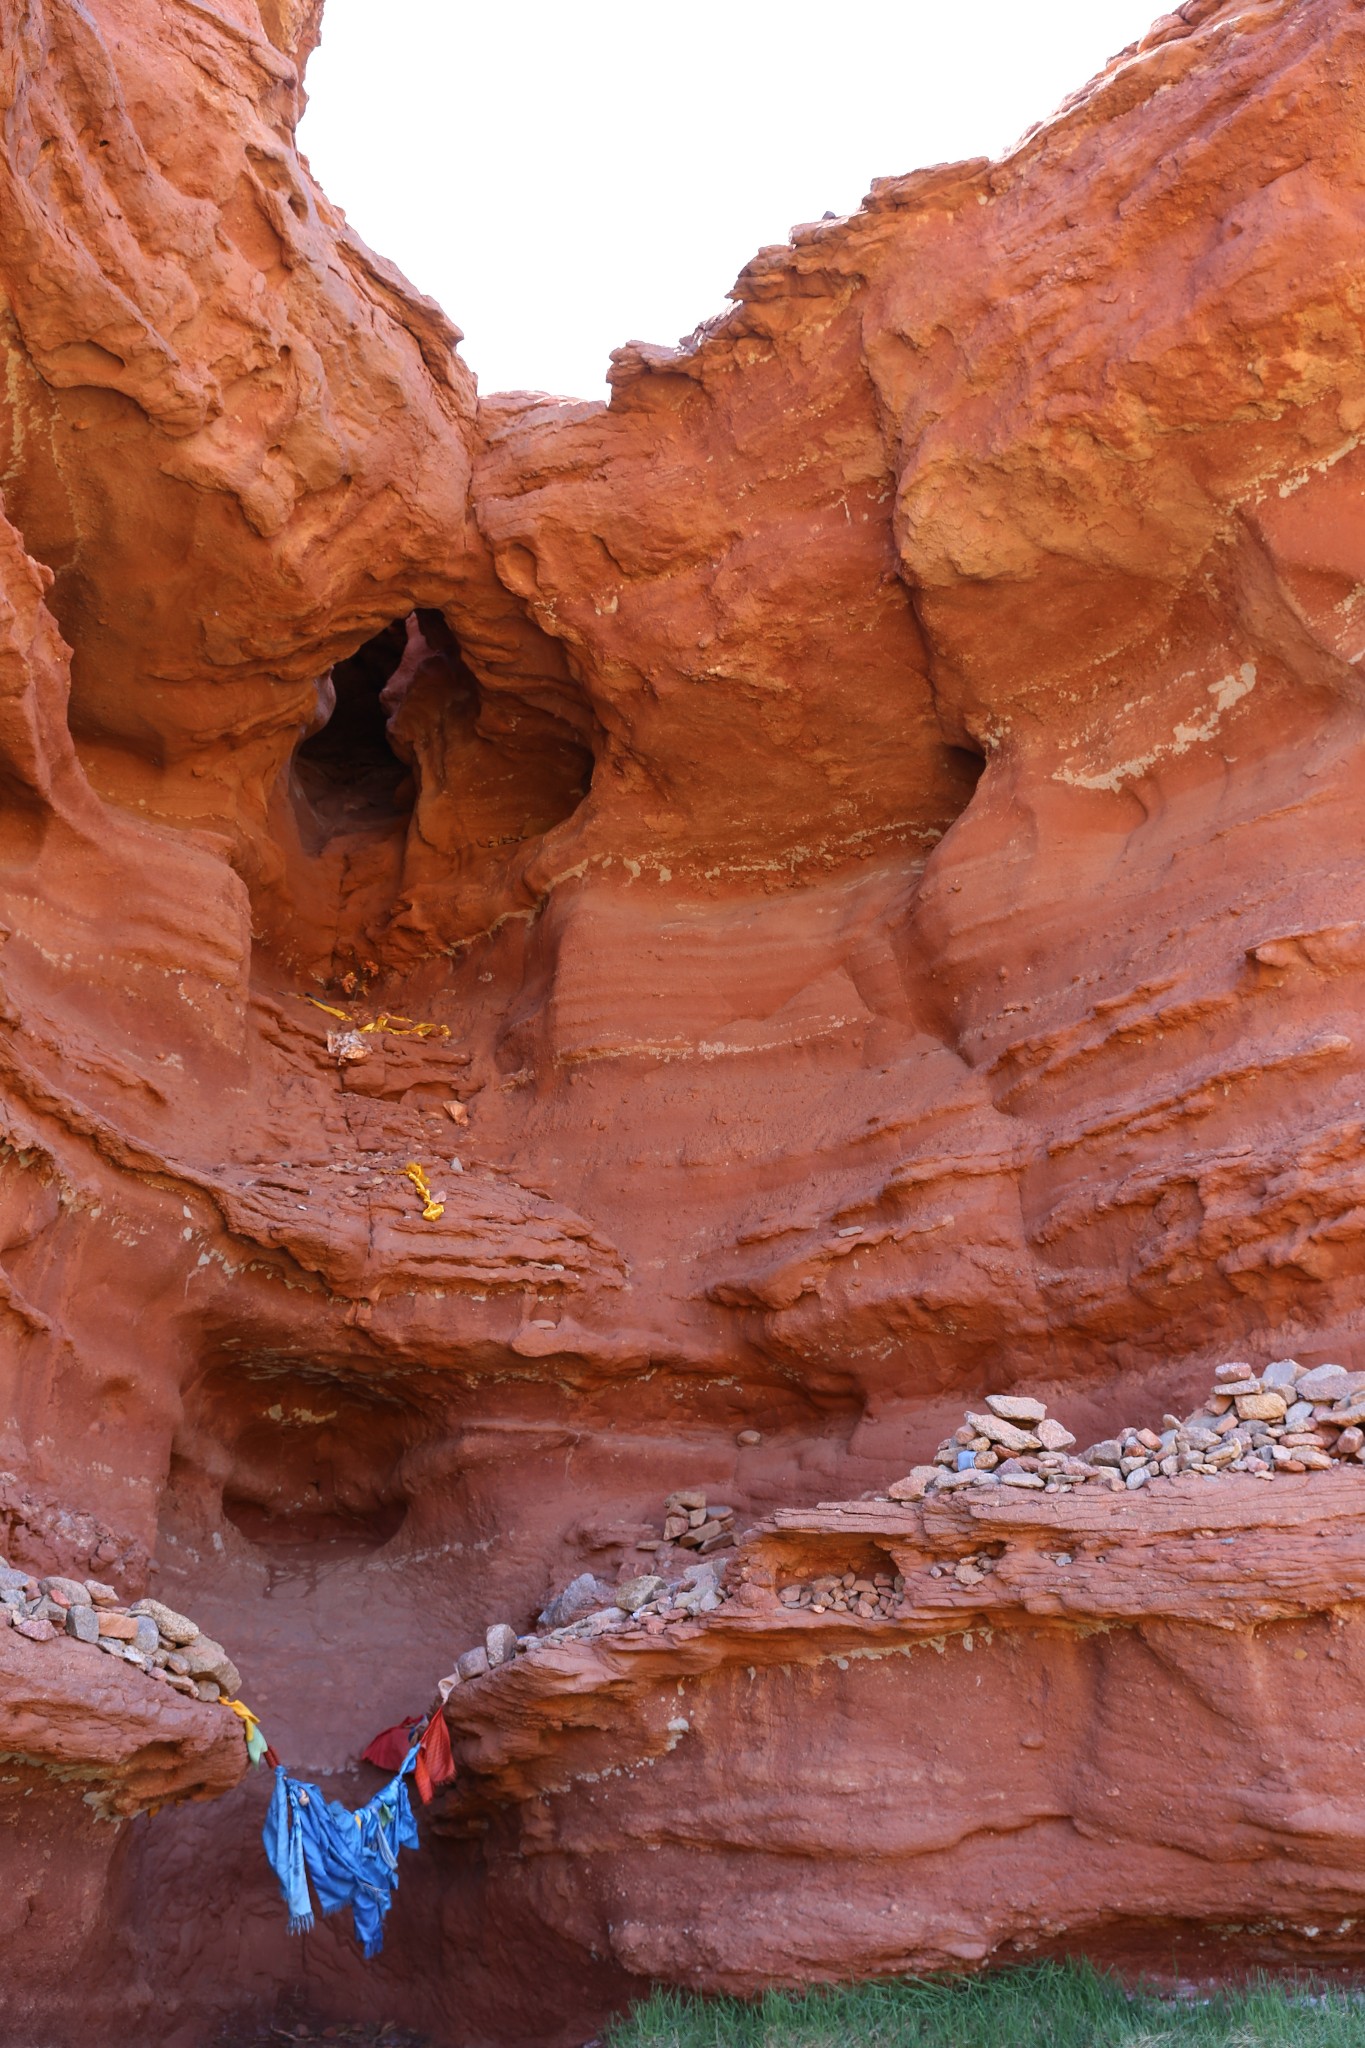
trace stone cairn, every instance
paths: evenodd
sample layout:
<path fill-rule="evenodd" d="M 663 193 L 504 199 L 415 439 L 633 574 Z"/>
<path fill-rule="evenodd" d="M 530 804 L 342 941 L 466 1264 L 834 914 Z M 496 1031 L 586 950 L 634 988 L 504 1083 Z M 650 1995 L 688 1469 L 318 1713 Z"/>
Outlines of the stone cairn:
<path fill-rule="evenodd" d="M 116 1657 L 187 1696 L 213 1702 L 238 1695 L 241 1675 L 222 1646 L 202 1633 L 195 1622 L 151 1598 L 124 1605 L 113 1587 L 95 1579 L 79 1580 L 58 1575 L 34 1577 L 0 1559 L 0 1627 L 9 1626 L 29 1641 L 46 1644 L 62 1636 Z"/>
<path fill-rule="evenodd" d="M 865 1576 L 850 1571 L 840 1575 L 824 1575 L 809 1581 L 792 1583 L 780 1589 L 779 1598 L 783 1606 L 807 1608 L 817 1613 L 829 1612 L 849 1614 L 865 1620 L 893 1617 L 905 1588 L 903 1575 L 878 1571 Z"/>
<path fill-rule="evenodd" d="M 1221 1365 L 1204 1405 L 1185 1420 L 1166 1414 L 1161 1431 L 1129 1428 L 1076 1454 L 1073 1435 L 1047 1415 L 1044 1403 L 1026 1396 L 985 1396 L 982 1412 L 968 1411 L 964 1424 L 938 1447 L 933 1464 L 920 1466 L 887 1490 L 889 1499 L 908 1503 L 961 1488 L 986 1486 L 1064 1492 L 1082 1484 L 1131 1492 L 1158 1481 L 1196 1472 L 1207 1480 L 1236 1472 L 1270 1480 L 1277 1474 L 1325 1470 L 1341 1462 L 1365 1462 L 1365 1376 L 1331 1363 L 1306 1369 L 1293 1360 L 1278 1360 L 1259 1371 L 1244 1362 Z"/>
<path fill-rule="evenodd" d="M 578 1576 L 547 1602 L 532 1633 L 519 1636 L 509 1623 L 496 1623 L 486 1631 L 483 1643 L 465 1650 L 437 1689 L 444 1700 L 455 1686 L 474 1681 L 526 1651 L 544 1645 L 589 1640 L 631 1628 L 657 1628 L 714 1612 L 728 1597 L 723 1584 L 723 1560 L 713 1562 L 716 1553 L 734 1546 L 735 1511 L 729 1506 L 710 1504 L 701 1489 L 682 1489 L 665 1498 L 661 1537 L 645 1539 L 635 1548 L 654 1557 L 654 1571 L 629 1573 L 614 1587 L 588 1572 Z"/>

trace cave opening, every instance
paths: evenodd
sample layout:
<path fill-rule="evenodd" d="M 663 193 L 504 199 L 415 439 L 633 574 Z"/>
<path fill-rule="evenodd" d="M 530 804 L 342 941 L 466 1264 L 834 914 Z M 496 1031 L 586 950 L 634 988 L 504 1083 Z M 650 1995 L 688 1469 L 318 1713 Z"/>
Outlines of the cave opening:
<path fill-rule="evenodd" d="M 951 815 L 948 822 L 952 823 L 968 808 L 985 769 L 986 761 L 984 753 L 974 745 L 948 744 L 943 747 L 943 773 Z"/>
<path fill-rule="evenodd" d="M 323 687 L 330 690 L 333 705 L 324 723 L 297 747 L 293 765 L 298 788 L 329 838 L 334 832 L 382 829 L 409 815 L 417 794 L 411 766 L 396 753 L 389 738 L 390 707 L 382 695 L 403 662 L 409 646 L 409 621 L 404 617 L 390 623 L 351 656 L 335 664 Z"/>
<path fill-rule="evenodd" d="M 222 1522 L 232 1525 L 258 1553 L 336 1560 L 373 1553 L 391 1542 L 404 1526 L 411 1506 L 405 1468 L 410 1452 L 442 1430 L 441 1417 L 428 1386 L 412 1384 L 376 1386 L 345 1363 L 334 1365 L 263 1356 L 212 1362 L 186 1396 L 186 1414 L 171 1464 L 166 1519 L 195 1541 Z"/>

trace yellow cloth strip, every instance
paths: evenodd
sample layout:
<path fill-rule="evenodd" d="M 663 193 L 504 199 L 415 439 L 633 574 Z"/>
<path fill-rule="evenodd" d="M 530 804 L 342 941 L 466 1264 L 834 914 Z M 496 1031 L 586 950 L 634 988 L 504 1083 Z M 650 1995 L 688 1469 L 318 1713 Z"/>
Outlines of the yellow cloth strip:
<path fill-rule="evenodd" d="M 258 1718 L 239 1698 L 222 1702 L 244 1722 L 249 1733 L 253 1730 L 259 1731 L 260 1725 Z"/>
<path fill-rule="evenodd" d="M 422 1038 L 434 1035 L 450 1038 L 450 1026 L 429 1021 L 418 1021 L 391 1013 L 382 1013 L 372 1020 L 357 1026 L 352 1016 L 342 1009 L 305 995 L 302 1000 L 364 1033 L 381 1032 L 401 1036 L 410 1035 Z"/>
<path fill-rule="evenodd" d="M 411 1180 L 423 1201 L 423 1220 L 438 1220 L 444 1213 L 444 1205 L 435 1200 L 424 1170 L 418 1161 L 410 1161 L 403 1169 L 405 1176 Z"/>

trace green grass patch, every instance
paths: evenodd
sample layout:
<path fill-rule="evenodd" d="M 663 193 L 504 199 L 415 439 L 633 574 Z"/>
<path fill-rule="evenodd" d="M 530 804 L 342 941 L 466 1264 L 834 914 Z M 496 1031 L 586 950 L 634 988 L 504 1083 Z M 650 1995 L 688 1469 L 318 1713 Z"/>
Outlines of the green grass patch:
<path fill-rule="evenodd" d="M 662 1989 L 607 2029 L 605 2048 L 1365 2048 L 1365 1999 L 1338 1988 L 1260 1980 L 1198 2000 L 1174 2000 L 1153 1991 L 1130 1992 L 1117 1979 L 1083 1964 L 1041 1964 L 968 1979 L 896 1982 L 789 1993 L 772 1992 L 754 2001 L 700 1998 Z"/>

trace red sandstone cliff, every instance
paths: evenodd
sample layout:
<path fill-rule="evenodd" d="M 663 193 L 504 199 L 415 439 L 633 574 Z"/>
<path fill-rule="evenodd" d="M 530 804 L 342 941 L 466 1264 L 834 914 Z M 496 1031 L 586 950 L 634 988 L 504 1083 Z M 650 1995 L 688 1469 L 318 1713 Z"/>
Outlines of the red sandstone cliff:
<path fill-rule="evenodd" d="M 882 182 L 856 216 L 803 229 L 744 272 L 731 311 L 678 350 L 622 349 L 609 405 L 478 397 L 445 316 L 361 244 L 313 185 L 292 143 L 319 7 L 299 0 L 0 0 L 0 308 L 8 366 L 0 412 L 0 1448 L 7 1550 L 26 1565 L 104 1570 L 188 1606 L 229 1643 L 280 1752 L 308 1772 L 345 1769 L 493 1617 L 525 1621 L 565 1571 L 622 1560 L 669 1485 L 705 1483 L 752 1519 L 881 1486 L 917 1460 L 981 1388 L 1039 1390 L 1088 1434 L 1180 1404 L 1224 1357 L 1365 1360 L 1365 1053 L 1357 1020 L 1365 937 L 1357 791 L 1362 741 L 1365 15 L 1354 0 L 1191 1 L 1007 157 Z M 723 1984 L 849 1968 L 847 1898 L 885 1899 L 884 1927 L 852 1959 L 869 1970 L 1081 1939 L 1100 1953 L 1236 1953 L 1227 1925 L 1274 1920 L 1276 1953 L 1358 1956 L 1357 1795 L 1286 1757 L 1285 1714 L 1319 1700 L 1330 1744 L 1358 1743 L 1356 1606 L 1333 1542 L 1296 1535 L 1296 1605 L 1231 1604 L 1210 1650 L 1197 1572 L 1158 1612 L 999 1614 L 973 1653 L 851 1664 L 811 1641 L 717 1657 L 697 1745 L 651 1746 L 663 1691 L 694 1680 L 663 1655 L 611 1742 L 466 1795 L 406 1878 L 384 1961 L 365 1971 L 332 1929 L 292 1946 L 257 1844 L 261 1786 L 114 1828 L 50 1776 L 44 1842 L 82 1906 L 89 1970 L 36 1935 L 1 2001 L 49 2040 L 190 2042 L 295 1981 L 328 2012 L 397 2011 L 444 2042 L 574 2038 L 652 1972 Z M 1143 1776 L 1176 1715 L 1208 1788 L 1192 1842 L 1146 1797 L 1105 1832 L 1107 1786 Z M 22 1767 L 123 1772 L 126 1751 L 64 1749 L 56 1707 Z M 172 1790 L 217 1789 L 211 1734 L 186 1718 Z M 1285 1782 L 1239 1806 L 1249 1704 Z M 373 1031 L 353 1061 L 327 1039 L 384 1015 L 445 1029 Z M 1072 1762 L 1017 1764 L 1045 1714 Z M 784 1901 L 782 1929 L 731 1910 L 758 1888 Z M 404 1167 L 422 1162 L 444 1213 L 429 1218 Z"/>

